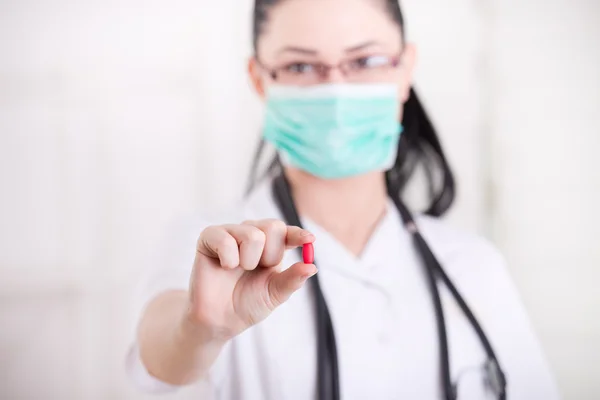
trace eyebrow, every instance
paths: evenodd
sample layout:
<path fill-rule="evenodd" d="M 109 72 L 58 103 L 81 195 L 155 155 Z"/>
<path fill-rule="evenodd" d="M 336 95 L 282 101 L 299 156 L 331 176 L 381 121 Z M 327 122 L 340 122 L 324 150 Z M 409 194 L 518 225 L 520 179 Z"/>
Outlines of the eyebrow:
<path fill-rule="evenodd" d="M 306 55 L 313 55 L 313 56 L 318 54 L 317 50 L 299 47 L 292 46 L 288 46 L 278 51 L 278 54 L 285 53 L 287 52 L 298 53 Z"/>
<path fill-rule="evenodd" d="M 305 55 L 315 56 L 318 55 L 318 51 L 314 49 L 300 47 L 294 46 L 287 46 L 278 51 L 278 54 L 289 52 L 294 53 L 299 53 Z M 345 53 L 350 53 L 358 51 L 379 44 L 378 42 L 374 41 L 368 41 L 361 44 L 345 49 Z"/>
<path fill-rule="evenodd" d="M 346 49 L 345 51 L 346 53 L 350 53 L 365 49 L 366 48 L 380 44 L 377 42 L 372 40 L 363 43 Z"/>

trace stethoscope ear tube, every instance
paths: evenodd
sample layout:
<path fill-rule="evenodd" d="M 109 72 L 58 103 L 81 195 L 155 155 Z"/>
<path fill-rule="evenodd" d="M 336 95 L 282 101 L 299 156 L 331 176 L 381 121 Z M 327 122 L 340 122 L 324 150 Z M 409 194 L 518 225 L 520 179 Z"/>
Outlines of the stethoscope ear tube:
<path fill-rule="evenodd" d="M 438 333 L 438 339 L 440 347 L 440 355 L 441 361 L 440 366 L 446 400 L 456 400 L 457 392 L 455 387 L 452 382 L 451 377 L 447 331 L 445 321 L 445 315 L 443 311 L 443 306 L 437 285 L 436 272 L 431 266 L 432 262 L 431 258 L 432 254 L 427 251 L 428 247 L 419 232 L 415 231 L 412 235 L 416 246 L 425 260 L 426 272 L 434 306 Z"/>
<path fill-rule="evenodd" d="M 488 360 L 486 364 L 487 379 L 488 385 L 496 394 L 499 400 L 506 400 L 506 379 L 489 341 L 483 330 L 472 312 L 444 270 L 420 233 L 416 224 L 411 214 L 401 201 L 398 195 L 400 189 L 386 176 L 389 194 L 400 214 L 405 227 L 412 236 L 416 248 L 423 261 L 427 275 L 435 311 L 438 334 L 441 361 L 440 366 L 444 396 L 446 400 L 457 400 L 457 386 L 452 383 L 447 332 L 443 307 L 437 283 L 438 277 L 445 284 L 476 332 L 478 337 L 486 352 Z M 317 388 L 319 400 L 340 400 L 340 387 L 337 348 L 332 320 L 317 276 L 312 276 L 311 283 L 315 298 L 317 326 Z M 272 187 L 274 199 L 286 221 L 290 225 L 302 227 L 301 223 L 293 201 L 290 186 L 283 172 L 274 178 Z M 298 249 L 301 259 L 303 250 Z"/>
<path fill-rule="evenodd" d="M 315 293 L 317 313 L 317 329 L 318 347 L 317 351 L 318 359 L 318 364 L 317 368 L 319 380 L 318 388 L 319 394 L 319 399 L 329 399 L 340 400 L 340 391 L 337 349 L 334 330 L 330 314 L 321 290 L 318 278 L 315 275 L 311 280 L 312 287 Z"/>
<path fill-rule="evenodd" d="M 320 282 L 317 274 L 310 279 L 310 283 L 314 294 L 315 302 L 317 325 L 316 323 L 317 337 L 317 382 L 318 399 L 323 400 L 340 400 L 340 391 L 338 361 L 337 348 L 335 337 L 335 332 L 329 311 L 324 296 L 320 287 Z M 273 180 L 273 192 L 274 198 L 288 224 L 294 226 L 302 227 L 299 217 L 295 208 L 289 184 L 283 173 Z M 302 250 L 299 248 L 300 257 L 302 257 Z M 314 261 L 315 266 L 318 263 Z"/>
<path fill-rule="evenodd" d="M 400 189 L 386 173 L 386 182 L 389 194 L 400 214 L 404 225 L 413 238 L 416 247 L 424 262 L 429 280 L 435 309 L 439 335 L 441 365 L 444 388 L 446 399 L 453 400 L 457 399 L 457 386 L 452 383 L 449 358 L 449 353 L 443 308 L 437 285 L 437 278 L 441 279 L 446 286 L 472 326 L 485 350 L 488 359 L 486 363 L 486 375 L 489 386 L 497 396 L 499 400 L 505 400 L 507 382 L 491 344 L 472 311 L 464 299 L 448 276 L 420 233 L 411 213 L 401 201 L 399 195 Z"/>

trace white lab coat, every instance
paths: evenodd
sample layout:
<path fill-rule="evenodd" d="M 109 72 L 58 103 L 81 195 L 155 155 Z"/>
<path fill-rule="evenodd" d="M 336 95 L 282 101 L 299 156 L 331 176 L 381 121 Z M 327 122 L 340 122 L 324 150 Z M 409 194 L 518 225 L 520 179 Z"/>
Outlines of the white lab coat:
<path fill-rule="evenodd" d="M 321 286 L 331 314 L 338 349 L 341 396 L 343 400 L 442 399 L 437 331 L 431 295 L 426 282 L 423 265 L 406 230 L 402 226 L 398 212 L 390 200 L 387 214 L 375 231 L 360 257 L 354 257 L 324 230 L 308 219 L 302 219 L 302 224 L 316 236 L 315 254 Z M 424 237 L 482 325 L 507 375 L 509 400 L 555 400 L 559 396 L 538 342 L 501 256 L 490 244 L 481 238 L 455 230 L 433 218 L 421 216 L 416 220 Z M 228 343 L 207 378 L 213 390 L 212 398 L 222 400 L 299 400 L 316 399 L 316 343 L 314 301 L 308 284 L 263 322 L 249 329 Z M 268 218 L 282 218 L 271 197 L 270 186 L 267 181 L 234 213 L 223 220 L 187 219 L 184 225 L 169 234 L 169 239 L 157 269 L 145 286 L 140 301 L 145 303 L 162 290 L 187 289 L 198 235 L 209 224 L 238 222 Z M 452 378 L 458 383 L 459 400 L 479 400 L 492 398 L 485 385 L 482 365 L 486 358 L 480 342 L 460 309 L 444 286 L 440 285 L 449 337 Z M 137 347 L 133 344 L 126 366 L 132 379 L 143 391 L 162 392 L 178 389 L 159 382 L 148 374 L 139 358 Z M 299 261 L 297 251 L 290 251 L 285 255 L 284 266 Z"/>

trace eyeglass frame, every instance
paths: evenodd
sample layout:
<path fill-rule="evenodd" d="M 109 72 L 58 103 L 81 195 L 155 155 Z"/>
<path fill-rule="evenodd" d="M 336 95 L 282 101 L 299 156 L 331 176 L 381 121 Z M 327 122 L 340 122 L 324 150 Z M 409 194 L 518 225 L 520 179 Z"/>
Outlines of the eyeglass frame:
<path fill-rule="evenodd" d="M 344 68 L 343 66 L 355 61 L 356 59 L 345 60 L 333 65 L 321 62 L 312 63 L 308 62 L 304 63 L 314 66 L 320 81 L 326 80 L 330 75 L 333 70 L 339 70 L 345 78 L 347 76 L 349 67 Z M 260 68 L 267 72 L 274 81 L 277 81 L 278 73 L 283 69 L 291 65 L 273 68 L 266 66 L 255 54 L 255 59 Z M 394 56 L 382 56 L 388 59 L 388 63 L 384 66 L 387 68 L 394 69 L 402 65 L 402 60 L 403 51 Z M 359 58 L 365 58 L 364 56 Z"/>

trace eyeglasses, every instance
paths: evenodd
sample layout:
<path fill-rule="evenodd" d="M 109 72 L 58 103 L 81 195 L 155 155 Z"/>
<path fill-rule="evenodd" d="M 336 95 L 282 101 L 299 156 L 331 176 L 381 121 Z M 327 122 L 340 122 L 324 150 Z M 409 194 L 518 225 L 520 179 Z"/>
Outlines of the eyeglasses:
<path fill-rule="evenodd" d="M 337 65 L 333 65 L 317 62 L 312 63 L 308 62 L 294 62 L 280 67 L 272 68 L 267 67 L 259 62 L 259 65 L 270 75 L 272 79 L 282 84 L 305 85 L 316 84 L 327 80 L 331 72 L 336 69 L 339 70 L 346 79 L 351 82 L 364 82 L 375 81 L 385 77 L 388 72 L 396 68 L 400 65 L 400 55 L 392 57 L 382 55 L 373 55 L 369 56 L 363 56 L 343 61 Z"/>

